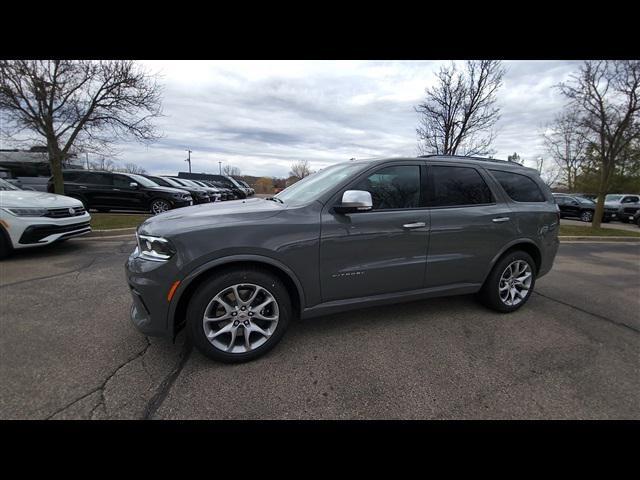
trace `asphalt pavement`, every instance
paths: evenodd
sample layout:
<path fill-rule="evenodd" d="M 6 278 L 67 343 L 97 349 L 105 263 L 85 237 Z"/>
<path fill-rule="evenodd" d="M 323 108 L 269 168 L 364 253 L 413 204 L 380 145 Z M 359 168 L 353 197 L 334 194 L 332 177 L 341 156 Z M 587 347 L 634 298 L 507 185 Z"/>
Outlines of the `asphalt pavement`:
<path fill-rule="evenodd" d="M 21 252 L 0 263 L 0 419 L 109 419 L 467 419 L 639 419 L 640 411 L 640 244 L 562 243 L 553 271 L 538 281 L 535 293 L 524 308 L 510 315 L 499 315 L 480 306 L 472 296 L 442 298 L 339 314 L 292 324 L 283 341 L 264 357 L 250 363 L 233 366 L 215 363 L 189 348 L 181 334 L 176 341 L 143 337 L 130 323 L 128 316 L 130 301 L 123 270 L 124 261 L 134 247 L 130 237 L 110 239 L 76 239 L 28 252 Z"/>

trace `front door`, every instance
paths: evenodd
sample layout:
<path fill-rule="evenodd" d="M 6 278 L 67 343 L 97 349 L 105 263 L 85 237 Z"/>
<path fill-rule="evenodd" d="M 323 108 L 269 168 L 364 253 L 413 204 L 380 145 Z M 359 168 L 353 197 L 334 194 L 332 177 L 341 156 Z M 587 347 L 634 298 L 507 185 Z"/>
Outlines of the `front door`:
<path fill-rule="evenodd" d="M 424 203 L 424 190 L 422 184 L 424 169 L 420 162 L 409 162 L 405 164 L 379 167 L 375 170 L 365 173 L 337 195 L 338 203 L 344 190 L 365 190 L 372 194 L 373 210 L 366 212 L 339 214 L 333 211 L 331 202 L 323 208 L 320 253 L 320 281 L 323 302 L 411 290 L 422 288 L 424 275 L 429 234 L 429 212 Z"/>

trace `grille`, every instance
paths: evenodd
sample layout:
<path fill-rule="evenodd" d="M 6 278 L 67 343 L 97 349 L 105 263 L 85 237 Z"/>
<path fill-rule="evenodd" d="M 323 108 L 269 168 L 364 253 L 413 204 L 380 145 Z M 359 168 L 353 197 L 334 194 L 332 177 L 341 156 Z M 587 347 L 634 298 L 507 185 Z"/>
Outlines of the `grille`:
<path fill-rule="evenodd" d="M 65 218 L 83 215 L 85 213 L 85 209 L 82 207 L 73 207 L 73 213 L 70 212 L 70 208 L 62 208 L 48 209 L 48 213 L 43 216 L 53 218 Z"/>

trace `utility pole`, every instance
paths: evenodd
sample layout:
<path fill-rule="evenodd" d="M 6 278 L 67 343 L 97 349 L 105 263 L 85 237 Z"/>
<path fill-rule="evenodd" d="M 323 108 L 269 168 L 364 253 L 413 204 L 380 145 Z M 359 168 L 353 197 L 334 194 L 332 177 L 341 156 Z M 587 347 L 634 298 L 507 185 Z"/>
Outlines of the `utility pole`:
<path fill-rule="evenodd" d="M 184 160 L 187 161 L 189 165 L 189 173 L 191 173 L 191 164 L 190 153 L 192 153 L 192 151 L 191 150 L 187 150 L 188 154 L 188 158 Z"/>
<path fill-rule="evenodd" d="M 222 174 L 221 165 L 222 162 L 221 161 L 217 162 L 219 163 L 219 172 L 220 176 Z"/>

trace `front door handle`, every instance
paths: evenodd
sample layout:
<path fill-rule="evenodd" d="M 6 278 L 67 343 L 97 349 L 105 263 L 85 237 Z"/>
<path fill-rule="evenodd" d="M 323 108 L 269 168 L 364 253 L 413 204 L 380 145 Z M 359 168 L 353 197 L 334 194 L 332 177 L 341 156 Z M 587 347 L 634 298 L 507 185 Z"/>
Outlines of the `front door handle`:
<path fill-rule="evenodd" d="M 495 223 L 501 223 L 509 221 L 511 219 L 508 217 L 498 217 L 491 220 Z"/>
<path fill-rule="evenodd" d="M 403 228 L 412 229 L 421 228 L 426 226 L 426 223 L 424 222 L 415 222 L 413 223 L 408 223 L 403 225 Z"/>

